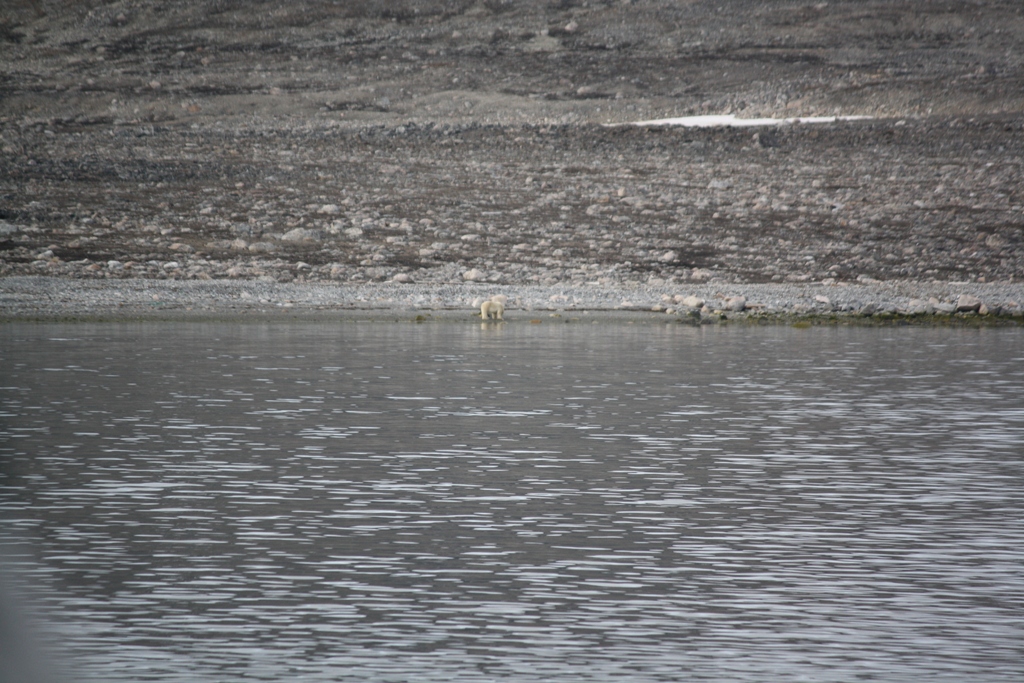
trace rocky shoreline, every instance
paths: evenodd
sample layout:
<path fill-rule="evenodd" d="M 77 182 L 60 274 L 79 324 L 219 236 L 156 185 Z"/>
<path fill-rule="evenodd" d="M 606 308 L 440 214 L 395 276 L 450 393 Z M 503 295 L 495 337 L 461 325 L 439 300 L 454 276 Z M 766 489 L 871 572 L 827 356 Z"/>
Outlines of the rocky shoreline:
<path fill-rule="evenodd" d="M 887 309 L 944 313 L 963 293 L 979 297 L 991 316 L 1023 300 L 1018 293 L 986 297 L 985 286 L 1024 280 L 1024 11 L 1012 3 L 967 4 L 843 2 L 779 6 L 744 0 L 727 12 L 712 3 L 429 0 L 393 3 L 140 1 L 105 3 L 15 3 L 0 25 L 0 244 L 0 280 L 46 276 L 60 291 L 108 283 L 112 298 L 141 285 L 115 283 L 231 283 L 193 291 L 247 291 L 287 284 L 329 284 L 343 301 L 379 298 L 392 291 L 444 292 L 451 287 L 537 291 L 538 302 L 568 290 L 588 309 L 681 308 L 675 297 L 696 296 L 718 311 L 715 294 L 738 295 L 760 284 L 842 287 L 779 304 L 849 315 L 873 302 Z M 649 123 L 683 115 L 718 115 L 728 121 L 817 117 L 814 124 L 688 128 Z M 906 288 L 906 298 L 870 294 L 878 282 Z M 746 293 L 752 307 L 772 297 Z"/>
<path fill-rule="evenodd" d="M 506 322 L 541 322 L 552 317 L 569 319 L 589 315 L 591 320 L 618 320 L 694 324 L 755 323 L 932 324 L 1024 325 L 1024 283 L 879 283 L 848 285 L 828 283 L 667 286 L 498 286 L 468 283 L 426 285 L 391 283 L 370 284 L 282 283 L 263 281 L 164 281 L 156 280 L 80 281 L 40 277 L 0 278 L 0 321 L 256 320 L 298 318 L 310 320 L 367 319 L 415 321 L 479 319 L 479 302 L 496 295 L 507 296 Z"/>

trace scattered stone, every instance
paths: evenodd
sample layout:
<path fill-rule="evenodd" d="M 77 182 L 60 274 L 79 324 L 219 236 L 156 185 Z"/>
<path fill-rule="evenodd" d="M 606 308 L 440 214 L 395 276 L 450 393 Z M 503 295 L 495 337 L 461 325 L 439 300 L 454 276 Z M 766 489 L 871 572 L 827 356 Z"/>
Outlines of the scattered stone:
<path fill-rule="evenodd" d="M 863 316 L 868 317 L 873 315 L 879 310 L 878 306 L 874 303 L 867 303 L 859 310 L 859 314 Z"/>
<path fill-rule="evenodd" d="M 1008 245 L 1008 241 L 996 233 L 987 236 L 985 240 L 986 246 L 993 249 L 1000 249 Z"/>
<path fill-rule="evenodd" d="M 950 314 L 954 313 L 956 310 L 956 305 L 952 303 L 943 302 L 940 302 L 932 304 L 934 308 L 937 313 Z"/>

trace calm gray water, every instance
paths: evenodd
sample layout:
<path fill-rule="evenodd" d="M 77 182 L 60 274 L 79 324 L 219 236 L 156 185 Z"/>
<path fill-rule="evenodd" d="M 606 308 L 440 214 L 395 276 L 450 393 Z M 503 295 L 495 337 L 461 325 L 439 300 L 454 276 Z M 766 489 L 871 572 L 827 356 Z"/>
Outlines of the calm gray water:
<path fill-rule="evenodd" d="M 715 328 L 564 324 L 272 324 L 0 325 L 3 375 L 0 390 L 0 509 L 10 566 L 33 585 L 37 609 L 54 616 L 47 629 L 83 681 L 431 681 L 1020 681 L 1024 675 L 1024 335 L 1016 330 Z"/>

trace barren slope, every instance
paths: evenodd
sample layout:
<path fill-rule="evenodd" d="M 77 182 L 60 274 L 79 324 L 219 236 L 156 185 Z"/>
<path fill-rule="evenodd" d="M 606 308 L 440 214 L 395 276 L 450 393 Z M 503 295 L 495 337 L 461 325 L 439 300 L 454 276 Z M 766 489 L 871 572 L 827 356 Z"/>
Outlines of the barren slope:
<path fill-rule="evenodd" d="M 9 2 L 0 25 L 0 194 L 0 272 L 97 277 L 332 279 L 484 280 L 496 282 L 886 279 L 1007 279 L 1022 276 L 1021 130 L 1024 125 L 1024 20 L 1019 2 L 901 2 L 464 2 L 48 2 Z M 856 114 L 878 117 L 868 122 L 764 129 L 677 130 L 605 128 L 602 124 L 710 112 L 748 117 Z"/>

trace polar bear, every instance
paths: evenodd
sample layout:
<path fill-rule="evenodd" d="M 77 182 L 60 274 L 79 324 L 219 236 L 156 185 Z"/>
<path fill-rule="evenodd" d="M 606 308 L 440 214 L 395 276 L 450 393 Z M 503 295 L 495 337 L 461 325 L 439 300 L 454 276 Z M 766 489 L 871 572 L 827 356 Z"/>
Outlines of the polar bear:
<path fill-rule="evenodd" d="M 480 315 L 483 320 L 487 320 L 492 318 L 498 320 L 503 320 L 504 305 L 498 301 L 489 300 L 483 302 L 480 306 Z"/>

